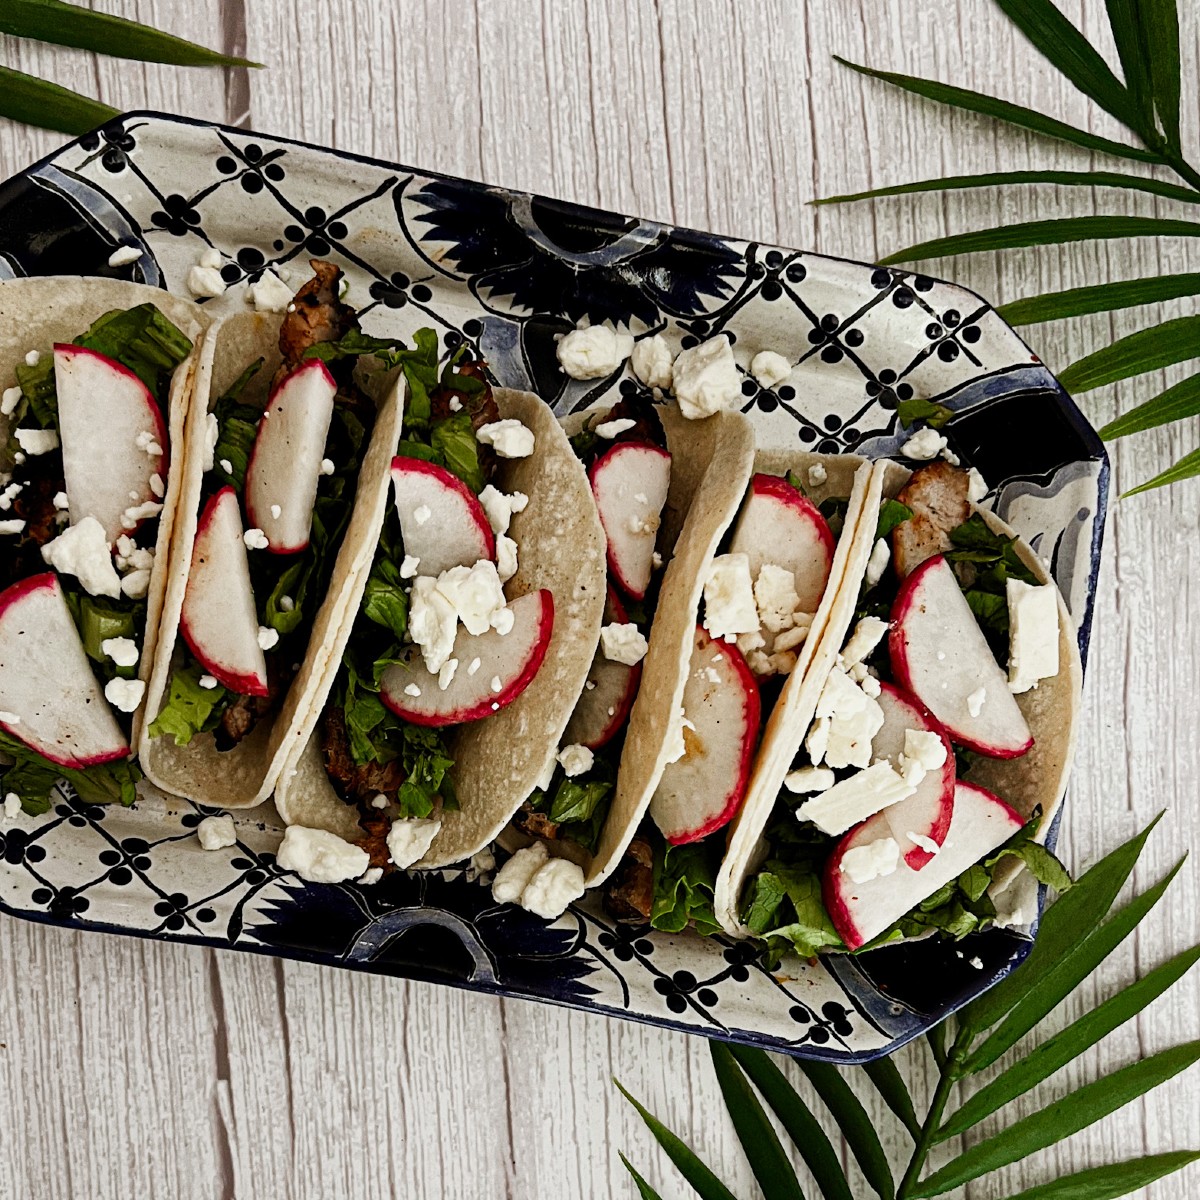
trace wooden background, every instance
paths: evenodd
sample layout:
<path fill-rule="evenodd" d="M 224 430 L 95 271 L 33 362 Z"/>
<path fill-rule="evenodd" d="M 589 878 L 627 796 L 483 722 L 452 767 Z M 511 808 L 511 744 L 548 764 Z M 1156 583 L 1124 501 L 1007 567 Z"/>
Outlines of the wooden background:
<path fill-rule="evenodd" d="M 102 0 L 97 5 L 266 62 L 265 72 L 186 71 L 118 62 L 0 39 L 0 59 L 127 108 L 149 107 L 226 121 L 403 162 L 754 239 L 868 259 L 922 238 L 1006 221 L 1127 209 L 1185 217 L 1179 205 L 1124 193 L 1019 189 L 814 210 L 811 197 L 935 175 L 1023 166 L 1088 168 L 1091 155 L 893 93 L 834 64 L 832 54 L 993 92 L 1114 137 L 1118 127 L 1069 89 L 983 0 L 425 0 Z M 623 1022 L 270 959 L 45 928 L 0 917 L 0 1198 L 152 1197 L 627 1197 L 635 1194 L 616 1155 L 621 1148 L 671 1197 L 686 1191 L 609 1079 L 615 1075 L 717 1166 L 740 1196 L 756 1193 L 719 1099 L 704 1041 Z M 1136 882 L 1152 882 L 1192 844 L 1197 832 L 1200 557 L 1200 485 L 1193 483 L 1113 505 L 1107 536 L 1078 761 L 1061 845 L 1069 866 L 1080 868 L 1168 808 Z M 1181 242 L 1126 242 L 939 262 L 933 267 L 998 301 L 1104 278 L 1200 268 L 1200 251 Z M 1070 1142 L 968 1193 L 983 1200 L 1107 1159 L 1200 1145 L 1200 1075 L 1191 1073 Z M 1103 990 L 1199 939 L 1197 871 L 1189 866 L 1098 988 L 1088 985 L 1052 1018 L 1060 1027 Z M 1061 1076 L 1052 1094 L 1200 1031 L 1200 995 L 1192 978 Z M 1055 368 L 1158 314 L 1139 311 L 1032 329 L 1031 342 Z M 1117 487 L 1136 484 L 1197 445 L 1197 422 L 1184 429 L 1139 435 L 1113 448 Z M 1200 20 L 1185 1 L 1185 142 L 1197 157 Z M 13 173 L 64 140 L 0 122 L 0 172 Z M 1096 425 L 1161 387 L 1155 379 L 1084 398 Z M 1112 59 L 1102 0 L 1058 0 Z M 1159 1200 L 1200 1191 L 1200 1169 L 1145 1192 Z M 924 1052 L 902 1052 L 900 1067 L 924 1091 Z M 870 1093 L 884 1129 L 893 1124 Z"/>

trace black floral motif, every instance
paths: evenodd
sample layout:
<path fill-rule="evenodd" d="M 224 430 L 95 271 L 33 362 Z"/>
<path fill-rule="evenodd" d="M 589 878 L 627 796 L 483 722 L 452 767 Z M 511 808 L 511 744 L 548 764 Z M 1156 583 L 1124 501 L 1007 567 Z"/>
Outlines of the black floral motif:
<path fill-rule="evenodd" d="M 29 834 L 23 830 L 11 829 L 5 832 L 0 832 L 0 855 L 7 864 L 16 865 L 26 862 L 33 864 L 39 863 L 47 857 L 45 848 L 32 842 Z"/>
<path fill-rule="evenodd" d="M 235 176 L 242 190 L 248 194 L 255 195 L 263 190 L 267 181 L 277 184 L 285 180 L 286 170 L 279 161 L 286 153 L 286 149 L 278 148 L 266 154 L 258 144 L 250 143 L 239 148 L 227 139 L 225 143 L 232 153 L 219 156 L 214 165 L 222 175 Z"/>
<path fill-rule="evenodd" d="M 182 237 L 194 232 L 201 223 L 201 218 L 192 201 L 176 192 L 163 197 L 163 209 L 151 213 L 151 220 L 154 225 L 177 237 Z"/>

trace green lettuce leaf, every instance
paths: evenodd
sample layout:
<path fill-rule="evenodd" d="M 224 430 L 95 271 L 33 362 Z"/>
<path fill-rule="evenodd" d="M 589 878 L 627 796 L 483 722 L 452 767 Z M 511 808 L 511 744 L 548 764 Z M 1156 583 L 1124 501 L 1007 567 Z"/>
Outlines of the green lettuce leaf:
<path fill-rule="evenodd" d="M 13 759 L 13 764 L 3 770 L 0 786 L 4 793 L 13 792 L 20 797 L 23 811 L 32 816 L 42 815 L 50 809 L 52 791 L 60 779 L 68 783 L 85 802 L 96 804 L 120 803 L 125 806 L 133 804 L 136 798 L 136 784 L 143 776 L 135 761 L 129 760 L 81 769 L 64 768 L 50 763 L 21 742 L 5 733 L 0 733 L 0 752 Z"/>
<path fill-rule="evenodd" d="M 875 536 L 876 540 L 887 537 L 896 526 L 911 518 L 913 514 L 912 510 L 897 500 L 891 499 L 886 499 L 881 503 Z"/>
<path fill-rule="evenodd" d="M 167 699 L 149 728 L 150 736 L 172 735 L 177 745 L 187 745 L 197 734 L 210 731 L 216 727 L 224 710 L 234 697 L 220 684 L 211 689 L 200 687 L 199 678 L 205 672 L 199 664 L 190 662 L 179 667 L 172 674 Z"/>
<path fill-rule="evenodd" d="M 464 409 L 434 424 L 430 432 L 430 443 L 438 462 L 460 479 L 477 494 L 483 490 L 485 481 L 479 459 L 478 444 L 472 422 L 471 414 Z"/>
<path fill-rule="evenodd" d="M 75 343 L 114 359 L 134 372 L 160 401 L 164 400 L 170 375 L 192 350 L 192 341 L 150 302 L 128 310 L 113 310 L 97 319 Z"/>
<path fill-rule="evenodd" d="M 935 429 L 940 429 L 956 415 L 953 410 L 945 406 L 926 399 L 914 398 L 900 401 L 897 406 L 897 414 L 901 424 L 910 427 L 921 422 Z"/>
<path fill-rule="evenodd" d="M 691 923 L 697 931 L 706 936 L 721 932 L 713 908 L 715 883 L 723 842 L 722 838 L 709 838 L 699 842 L 678 846 L 663 843 L 655 847 L 654 870 L 654 896 L 651 913 L 651 924 L 654 928 L 669 932 L 679 932 Z"/>
<path fill-rule="evenodd" d="M 350 358 L 356 359 L 364 355 L 373 355 L 390 365 L 394 351 L 403 350 L 404 343 L 400 339 L 375 337 L 364 333 L 359 328 L 352 328 L 339 340 L 319 342 L 309 347 L 303 354 L 303 359 L 319 359 L 327 364 Z"/>

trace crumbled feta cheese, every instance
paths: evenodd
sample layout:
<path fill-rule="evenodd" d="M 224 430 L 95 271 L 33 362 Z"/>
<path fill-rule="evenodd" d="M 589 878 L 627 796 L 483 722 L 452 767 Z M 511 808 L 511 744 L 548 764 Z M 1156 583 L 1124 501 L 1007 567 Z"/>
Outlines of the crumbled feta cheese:
<path fill-rule="evenodd" d="M 64 511 L 69 509 L 69 499 L 64 491 L 58 491 L 53 498 L 53 505 L 56 510 Z"/>
<path fill-rule="evenodd" d="M 810 486 L 816 488 L 821 486 L 826 483 L 828 477 L 826 467 L 819 463 L 814 463 L 808 468 L 807 475 L 808 482 Z"/>
<path fill-rule="evenodd" d="M 520 491 L 507 496 L 489 483 L 482 491 L 478 497 L 494 533 L 498 535 L 508 533 L 512 514 L 524 511 L 528 503 L 528 496 Z"/>
<path fill-rule="evenodd" d="M 163 506 L 161 502 L 151 500 L 138 504 L 132 505 L 123 511 L 121 518 L 122 527 L 128 530 L 134 530 L 140 522 L 157 516 L 162 510 Z"/>
<path fill-rule="evenodd" d="M 412 515 L 414 520 L 418 526 L 424 525 L 432 516 L 432 512 L 428 505 L 423 504 L 414 509 Z"/>
<path fill-rule="evenodd" d="M 775 637 L 773 645 L 775 652 L 793 651 L 799 648 L 807 639 L 811 626 L 811 614 L 798 614 L 807 618 L 806 622 L 794 624 L 793 628 L 781 631 Z"/>
<path fill-rule="evenodd" d="M 673 364 L 673 388 L 682 415 L 689 419 L 704 418 L 730 405 L 741 395 L 741 380 L 734 359 L 730 343 L 724 336 L 719 335 L 680 353 Z"/>
<path fill-rule="evenodd" d="M 513 903 L 519 901 L 525 889 L 536 873 L 548 861 L 549 855 L 545 842 L 537 841 L 530 846 L 517 850 L 499 869 L 492 883 L 492 897 L 498 903 Z"/>
<path fill-rule="evenodd" d="M 829 719 L 824 758 L 828 766 L 838 769 L 850 766 L 865 767 L 870 763 L 871 741 L 884 723 L 884 713 L 876 700 L 868 696 L 844 671 L 834 668 L 826 681 L 815 710 L 815 717 Z"/>
<path fill-rule="evenodd" d="M 395 819 L 386 840 L 391 860 L 399 869 L 407 869 L 420 860 L 427 852 L 441 827 L 441 820 L 434 818 Z"/>
<path fill-rule="evenodd" d="M 335 470 L 335 465 L 331 459 L 327 458 L 323 458 L 320 465 L 319 472 L 321 476 L 329 476 L 333 474 Z"/>
<path fill-rule="evenodd" d="M 975 956 L 968 960 L 970 966 L 976 970 L 982 970 L 984 965 L 980 957 L 979 956 Z"/>
<path fill-rule="evenodd" d="M 105 697 L 113 706 L 125 713 L 132 713 L 137 709 L 144 695 L 146 685 L 144 680 L 128 680 L 120 678 L 115 678 L 107 682 L 104 691 Z"/>
<path fill-rule="evenodd" d="M 371 807 L 377 810 L 382 810 L 388 808 L 390 803 L 389 799 L 385 794 L 379 793 L 373 797 L 370 803 Z"/>
<path fill-rule="evenodd" d="M 772 390 L 788 378 L 792 370 L 792 364 L 785 356 L 770 350 L 764 350 L 756 354 L 750 364 L 750 372 L 762 388 Z"/>
<path fill-rule="evenodd" d="M 269 544 L 268 538 L 263 530 L 257 527 L 253 527 L 243 532 L 243 541 L 248 549 L 266 549 Z"/>
<path fill-rule="evenodd" d="M 198 298 L 211 298 L 221 296 L 226 290 L 226 284 L 219 269 L 198 264 L 191 267 L 187 276 L 187 285 L 190 292 Z"/>
<path fill-rule="evenodd" d="M 593 752 L 587 747 L 580 744 L 572 744 L 561 749 L 557 756 L 557 760 L 568 777 L 574 777 L 589 771 L 593 765 L 594 759 Z"/>
<path fill-rule="evenodd" d="M 54 430 L 31 429 L 19 428 L 14 431 L 14 436 L 23 451 L 30 456 L 37 456 L 57 450 L 60 444 L 58 433 Z"/>
<path fill-rule="evenodd" d="M 736 635 L 736 644 L 743 655 L 747 655 L 766 646 L 766 640 L 759 630 Z"/>
<path fill-rule="evenodd" d="M 414 578 L 417 574 L 420 560 L 417 556 L 406 554 L 399 569 L 399 574 L 402 579 Z"/>
<path fill-rule="evenodd" d="M 233 818 L 228 815 L 205 817 L 196 828 L 197 837 L 202 848 L 208 852 L 236 846 L 237 836 Z"/>
<path fill-rule="evenodd" d="M 270 513 L 273 519 L 277 520 L 281 517 L 282 509 L 279 504 L 272 504 L 270 507 Z"/>
<path fill-rule="evenodd" d="M 1057 675 L 1059 668 L 1059 636 L 1057 594 L 1053 584 L 1029 585 L 1020 580 L 1008 578 L 1006 588 L 1010 623 L 1009 686 L 1011 693 L 1022 693 L 1037 685 L 1040 680 Z"/>
<path fill-rule="evenodd" d="M 793 651 L 783 651 L 770 654 L 768 661 L 772 673 L 783 675 L 790 674 L 796 667 L 799 658 Z"/>
<path fill-rule="evenodd" d="M 458 566 L 450 568 L 437 577 L 435 584 L 437 590 L 446 600 L 469 633 L 478 636 L 495 625 L 495 616 L 506 609 L 506 602 L 496 564 L 488 560 L 480 560 L 470 567 Z"/>
<path fill-rule="evenodd" d="M 824 759 L 828 746 L 831 721 L 828 717 L 821 717 L 814 720 L 805 738 L 805 747 L 814 765 L 819 765 Z"/>
<path fill-rule="evenodd" d="M 827 768 L 807 766 L 790 771 L 785 777 L 783 782 L 786 789 L 796 794 L 810 794 L 823 792 L 833 787 L 836 781 L 834 772 Z"/>
<path fill-rule="evenodd" d="M 448 402 L 448 408 L 452 413 L 462 411 L 462 400 L 457 396 L 452 395 Z"/>
<path fill-rule="evenodd" d="M 470 663 L 467 670 L 468 676 L 473 676 L 478 670 L 481 664 L 480 658 L 476 657 Z"/>
<path fill-rule="evenodd" d="M 293 297 L 291 291 L 271 270 L 265 270 L 257 281 L 249 285 L 248 297 L 257 312 L 284 313 Z"/>
<path fill-rule="evenodd" d="M 25 519 L 10 519 L 6 520 L 0 520 L 0 535 L 16 535 L 20 534 L 24 531 L 26 524 Z"/>
<path fill-rule="evenodd" d="M 518 547 L 516 542 L 505 534 L 499 534 L 496 538 L 496 559 L 497 573 L 501 583 L 506 582 L 516 574 L 518 569 Z"/>
<path fill-rule="evenodd" d="M 165 494 L 165 484 L 160 474 L 154 472 L 149 479 L 149 485 L 152 493 L 157 499 L 162 499 Z"/>
<path fill-rule="evenodd" d="M 287 828 L 276 855 L 277 866 L 286 871 L 292 871 L 308 882 L 321 883 L 337 883 L 360 877 L 370 865 L 370 857 L 366 850 L 347 841 L 328 831 L 293 825 Z"/>
<path fill-rule="evenodd" d="M 793 572 L 772 563 L 764 563 L 754 584 L 753 593 L 762 626 L 772 633 L 777 633 L 788 629 L 793 624 L 793 615 L 799 604 Z"/>
<path fill-rule="evenodd" d="M 494 853 L 491 848 L 486 848 L 472 855 L 465 875 L 470 883 L 474 881 L 486 882 L 486 878 L 495 868 L 496 862 Z"/>
<path fill-rule="evenodd" d="M 622 433 L 634 427 L 636 423 L 633 419 L 624 418 L 597 424 L 594 429 L 595 434 L 601 438 L 610 440 Z"/>
<path fill-rule="evenodd" d="M 847 667 L 860 663 L 872 653 L 888 630 L 888 623 L 876 617 L 867 616 L 859 620 L 852 635 L 842 651 L 843 664 Z"/>
<path fill-rule="evenodd" d="M 272 628 L 260 626 L 257 635 L 257 640 L 259 647 L 265 651 L 273 648 L 278 644 L 280 636 L 278 630 Z"/>
<path fill-rule="evenodd" d="M 941 736 L 934 731 L 905 729 L 905 741 L 904 748 L 899 757 L 902 773 L 908 764 L 919 764 L 923 773 L 934 771 L 944 766 L 947 757 L 946 746 Z"/>
<path fill-rule="evenodd" d="M 101 640 L 100 646 L 102 653 L 108 656 L 119 667 L 131 667 L 137 664 L 139 656 L 139 650 L 136 644 L 132 639 L 124 637 L 115 637 Z"/>
<path fill-rule="evenodd" d="M 15 410 L 23 395 L 22 389 L 17 385 L 4 390 L 0 397 L 0 415 L 11 416 Z"/>
<path fill-rule="evenodd" d="M 630 355 L 634 345 L 632 336 L 626 333 L 618 333 L 609 323 L 572 330 L 560 339 L 557 346 L 557 356 L 562 370 L 573 379 L 585 380 L 605 377 L 615 372 Z"/>
<path fill-rule="evenodd" d="M 131 264 L 142 257 L 143 252 L 140 247 L 125 245 L 120 246 L 111 253 L 107 261 L 110 267 L 117 268 Z"/>
<path fill-rule="evenodd" d="M 21 810 L 21 801 L 19 795 L 13 792 L 8 792 L 4 798 L 3 805 L 4 817 L 9 820 L 15 819 Z"/>
<path fill-rule="evenodd" d="M 442 666 L 438 674 L 438 683 L 439 689 L 444 691 L 450 685 L 457 671 L 459 660 L 455 658 L 449 658 Z"/>
<path fill-rule="evenodd" d="M 547 920 L 554 919 L 562 915 L 570 903 L 580 898 L 585 892 L 584 874 L 580 866 L 564 858 L 552 858 L 538 869 L 522 892 L 520 902 L 522 907 L 533 914 Z"/>
<path fill-rule="evenodd" d="M 294 598 L 286 594 L 280 596 L 278 603 L 279 612 L 286 613 L 294 612 L 295 604 Z"/>
<path fill-rule="evenodd" d="M 745 660 L 752 673 L 759 677 L 766 677 L 774 674 L 770 656 L 760 649 L 754 649 L 744 653 Z"/>
<path fill-rule="evenodd" d="M 378 883 L 383 877 L 383 869 L 379 867 L 368 868 L 356 881 L 361 886 L 372 886 Z"/>
<path fill-rule="evenodd" d="M 913 844 L 931 856 L 935 856 L 940 853 L 941 847 L 936 841 L 929 837 L 912 831 L 907 831 L 905 835 Z"/>
<path fill-rule="evenodd" d="M 831 835 L 841 834 L 878 812 L 914 794 L 916 788 L 909 784 L 886 762 L 877 762 L 857 772 L 798 807 L 796 814 L 799 819 L 813 822 L 822 831 Z"/>
<path fill-rule="evenodd" d="M 219 268 L 222 264 L 223 259 L 221 253 L 214 247 L 210 246 L 202 251 L 198 259 L 199 266 L 208 268 Z"/>
<path fill-rule="evenodd" d="M 218 680 L 213 676 L 209 674 L 202 674 L 199 678 L 198 682 L 200 687 L 208 690 L 215 689 L 218 685 Z"/>
<path fill-rule="evenodd" d="M 39 351 L 35 349 L 28 352 L 25 356 L 25 361 L 26 365 L 33 367 L 37 366 L 41 359 L 41 355 Z"/>
<path fill-rule="evenodd" d="M 971 502 L 978 503 L 984 499 L 988 491 L 988 485 L 979 471 L 972 466 L 968 473 L 968 497 Z"/>
<path fill-rule="evenodd" d="M 966 702 L 969 715 L 973 718 L 978 717 L 982 711 L 985 702 L 987 697 L 986 687 L 982 686 L 967 696 Z"/>
<path fill-rule="evenodd" d="M 947 446 L 947 438 L 930 427 L 924 427 L 908 438 L 901 447 L 900 452 L 903 456 L 912 459 L 924 461 L 931 460 L 938 456 Z"/>
<path fill-rule="evenodd" d="M 864 845 L 850 848 L 842 856 L 838 869 L 849 877 L 853 883 L 860 884 L 893 874 L 899 863 L 899 845 L 893 838 L 885 837 Z"/>
<path fill-rule="evenodd" d="M 868 588 L 873 587 L 881 580 L 890 560 L 890 548 L 886 539 L 880 538 L 876 542 L 869 559 L 865 574 L 865 581 Z"/>
<path fill-rule="evenodd" d="M 147 595 L 151 574 L 150 569 L 136 569 L 125 575 L 120 582 L 121 593 L 130 599 L 142 599 Z"/>
<path fill-rule="evenodd" d="M 759 631 L 759 618 L 749 568 L 748 554 L 743 553 L 720 555 L 713 559 L 704 586 L 705 626 L 713 638 Z"/>
<path fill-rule="evenodd" d="M 232 475 L 233 469 L 231 460 L 222 457 L 219 464 L 224 472 L 228 475 Z"/>
<path fill-rule="evenodd" d="M 481 426 L 477 431 L 476 437 L 480 443 L 492 446 L 498 456 L 508 459 L 524 458 L 532 454 L 535 446 L 534 434 L 517 419 L 505 419 Z"/>
<path fill-rule="evenodd" d="M 498 674 L 491 679 L 489 686 L 491 691 L 497 694 L 502 691 L 503 687 L 502 682 Z"/>
<path fill-rule="evenodd" d="M 602 651 L 606 659 L 630 666 L 636 665 L 646 654 L 648 647 L 647 639 L 640 632 L 635 623 L 613 623 L 603 627 L 600 635 Z"/>
<path fill-rule="evenodd" d="M 651 388 L 668 389 L 672 385 L 674 357 L 665 339 L 659 334 L 655 334 L 650 337 L 641 339 L 634 344 L 631 356 L 631 366 L 634 374 L 644 385 Z"/>
<path fill-rule="evenodd" d="M 405 694 L 415 698 L 421 696 L 421 688 L 415 683 L 410 683 L 405 686 L 404 690 Z"/>
<path fill-rule="evenodd" d="M 940 451 L 940 457 L 951 465 L 957 467 L 961 465 L 961 459 L 947 446 Z"/>
<path fill-rule="evenodd" d="M 86 516 L 74 525 L 67 528 L 56 538 L 42 546 L 41 553 L 44 561 L 60 573 L 76 576 L 85 591 L 92 595 L 119 598 L 122 592 L 121 581 L 113 565 L 105 530 L 93 516 Z"/>

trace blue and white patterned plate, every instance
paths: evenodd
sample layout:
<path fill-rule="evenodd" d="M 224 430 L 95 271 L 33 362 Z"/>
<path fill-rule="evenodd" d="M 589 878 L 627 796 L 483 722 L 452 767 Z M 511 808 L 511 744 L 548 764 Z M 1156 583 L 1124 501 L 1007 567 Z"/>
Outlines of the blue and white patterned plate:
<path fill-rule="evenodd" d="M 662 330 L 676 348 L 724 331 L 743 369 L 758 349 L 779 350 L 797 364 L 786 382 L 768 391 L 746 376 L 743 405 L 764 445 L 893 454 L 906 436 L 894 414 L 898 399 L 935 398 L 958 414 L 945 428 L 953 449 L 987 479 L 995 508 L 1048 559 L 1087 644 L 1107 493 L 1108 463 L 1100 441 L 1048 371 L 987 303 L 969 291 L 922 275 L 700 233 L 288 141 L 154 113 L 133 113 L 80 139 L 0 186 L 0 275 L 72 274 L 128 277 L 186 295 L 187 272 L 210 246 L 220 250 L 230 291 L 217 305 L 241 305 L 245 284 L 268 266 L 300 282 L 310 256 L 331 257 L 345 269 L 365 326 L 408 332 L 432 324 L 451 346 L 465 339 L 487 358 L 501 384 L 537 390 L 561 414 L 634 386 L 626 373 L 588 384 L 566 380 L 557 367 L 554 337 L 583 320 Z M 0 825 L 0 910 L 49 923 L 259 952 L 547 1001 L 841 1062 L 868 1060 L 913 1037 L 1004 975 L 1028 950 L 1027 936 L 993 930 L 954 946 L 934 940 L 767 972 L 744 943 L 616 925 L 589 901 L 551 925 L 492 900 L 487 885 L 463 872 L 397 875 L 374 887 L 305 885 L 274 862 L 281 825 L 271 805 L 238 816 L 238 846 L 205 853 L 192 832 L 205 810 L 149 792 L 132 810 L 89 806 L 66 790 L 51 813 Z M 129 267 L 110 268 L 107 260 L 117 245 L 138 246 L 144 255 Z"/>

